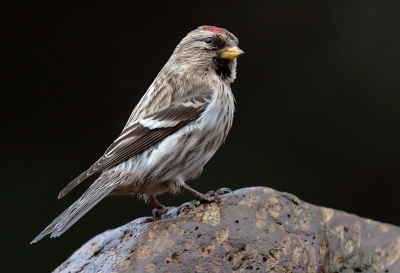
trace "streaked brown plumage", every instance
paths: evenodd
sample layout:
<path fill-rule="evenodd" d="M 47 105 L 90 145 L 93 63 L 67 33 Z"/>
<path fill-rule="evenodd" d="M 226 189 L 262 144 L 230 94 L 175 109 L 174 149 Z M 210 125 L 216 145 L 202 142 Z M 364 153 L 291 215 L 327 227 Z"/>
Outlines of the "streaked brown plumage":
<path fill-rule="evenodd" d="M 232 124 L 234 109 L 234 99 L 230 89 L 230 84 L 236 77 L 236 57 L 244 53 L 237 47 L 238 41 L 233 34 L 224 29 L 207 26 L 202 26 L 191 32 L 181 41 L 166 64 L 133 111 L 125 127 L 120 135 L 110 146 L 102 157 L 86 171 L 66 186 L 59 194 L 59 199 L 92 175 L 101 173 L 97 179 L 80 198 L 58 217 L 31 242 L 36 242 L 46 235 L 51 233 L 51 237 L 58 237 L 64 232 L 89 210 L 107 195 L 135 195 L 154 202 L 159 213 L 165 212 L 165 208 L 154 197 L 167 191 L 174 193 L 184 190 L 203 200 L 212 200 L 212 197 L 203 195 L 188 187 L 184 181 L 197 177 L 201 172 L 204 166 L 224 141 Z"/>

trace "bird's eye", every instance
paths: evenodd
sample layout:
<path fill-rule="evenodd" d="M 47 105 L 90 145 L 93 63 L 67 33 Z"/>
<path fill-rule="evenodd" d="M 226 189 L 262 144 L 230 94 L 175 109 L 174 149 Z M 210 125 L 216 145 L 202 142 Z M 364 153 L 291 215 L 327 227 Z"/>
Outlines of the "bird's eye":
<path fill-rule="evenodd" d="M 210 37 L 207 38 L 203 41 L 207 44 L 211 44 L 213 41 L 214 40 Z"/>

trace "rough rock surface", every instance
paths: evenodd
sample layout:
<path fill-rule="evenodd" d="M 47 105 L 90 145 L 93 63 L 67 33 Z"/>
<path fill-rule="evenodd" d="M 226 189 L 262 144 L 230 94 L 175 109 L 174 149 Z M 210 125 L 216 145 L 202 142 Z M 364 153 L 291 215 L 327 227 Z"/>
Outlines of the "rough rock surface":
<path fill-rule="evenodd" d="M 239 189 L 232 194 L 223 195 L 221 203 L 202 204 L 194 209 L 184 205 L 173 209 L 159 221 L 151 222 L 146 218 L 140 218 L 116 229 L 107 231 L 93 238 L 73 254 L 70 258 L 57 268 L 54 272 L 232 272 L 358 272 L 400 272 L 400 228 L 366 219 L 339 211 L 316 206 L 301 201 L 293 195 L 262 187 Z"/>

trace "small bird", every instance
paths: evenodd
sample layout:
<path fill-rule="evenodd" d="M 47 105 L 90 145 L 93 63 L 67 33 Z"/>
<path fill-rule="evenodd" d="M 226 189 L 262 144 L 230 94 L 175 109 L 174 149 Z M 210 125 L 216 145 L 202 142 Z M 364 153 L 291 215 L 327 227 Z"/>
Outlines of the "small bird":
<path fill-rule="evenodd" d="M 238 48 L 238 39 L 228 30 L 212 26 L 201 26 L 191 32 L 180 42 L 167 62 L 133 111 L 122 132 L 106 151 L 104 155 L 87 170 L 67 185 L 59 194 L 60 199 L 85 180 L 95 174 L 101 174 L 81 197 L 44 229 L 31 243 L 36 243 L 49 233 L 53 237 L 60 236 L 107 195 L 133 195 L 154 203 L 156 214 L 161 215 L 169 210 L 157 201 L 156 196 L 168 191 L 173 194 L 183 191 L 193 195 L 200 201 L 215 201 L 217 197 L 212 194 L 202 194 L 186 185 L 185 181 L 198 177 L 207 163 L 224 141 L 232 125 L 234 113 L 234 98 L 230 86 L 236 76 L 236 58 L 245 52 Z"/>

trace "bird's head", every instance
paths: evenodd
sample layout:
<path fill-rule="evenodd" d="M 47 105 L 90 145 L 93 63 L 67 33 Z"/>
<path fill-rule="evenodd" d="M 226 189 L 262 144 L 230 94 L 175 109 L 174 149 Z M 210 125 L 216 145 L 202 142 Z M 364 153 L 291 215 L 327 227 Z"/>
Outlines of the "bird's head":
<path fill-rule="evenodd" d="M 193 75 L 206 76 L 211 73 L 214 73 L 228 83 L 233 82 L 236 76 L 236 57 L 244 53 L 241 49 L 238 48 L 238 40 L 232 33 L 225 29 L 212 26 L 201 26 L 191 32 L 179 43 L 170 59 L 168 63 L 169 68 L 178 71 L 184 71 Z"/>

